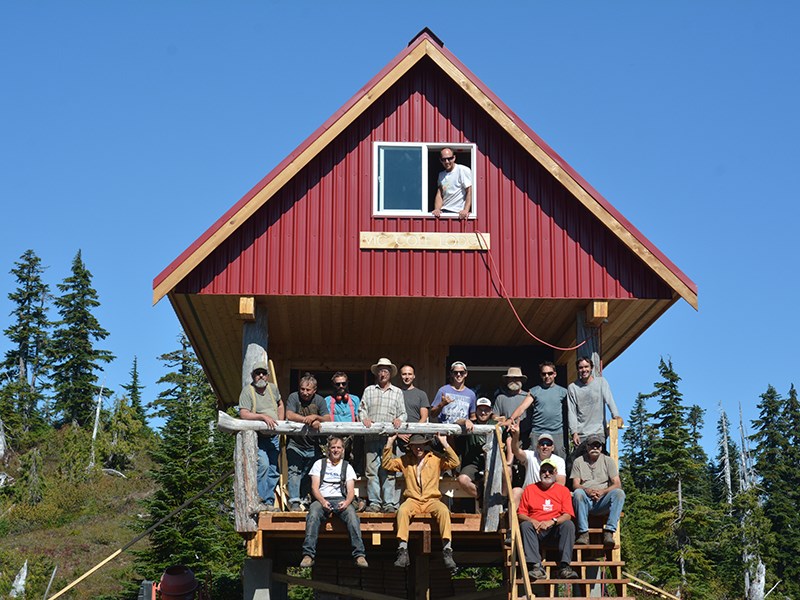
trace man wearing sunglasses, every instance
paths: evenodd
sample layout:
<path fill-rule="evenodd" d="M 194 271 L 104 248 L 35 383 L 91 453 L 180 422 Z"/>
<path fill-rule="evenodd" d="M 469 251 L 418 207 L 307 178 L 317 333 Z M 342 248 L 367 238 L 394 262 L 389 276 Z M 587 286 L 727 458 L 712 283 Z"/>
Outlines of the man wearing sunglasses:
<path fill-rule="evenodd" d="M 608 514 L 603 533 L 603 545 L 610 548 L 615 546 L 614 536 L 624 504 L 625 494 L 621 487 L 621 481 L 615 460 L 603 453 L 604 441 L 600 435 L 589 435 L 584 446 L 584 454 L 574 461 L 570 476 L 573 482 L 573 503 L 576 515 L 578 536 L 575 543 L 581 545 L 590 544 L 588 516 L 592 514 Z"/>
<path fill-rule="evenodd" d="M 530 434 L 531 446 L 535 443 L 541 434 L 549 434 L 554 442 L 554 453 L 558 456 L 565 459 L 567 455 L 565 439 L 563 411 L 568 391 L 555 383 L 557 373 L 555 364 L 549 361 L 539 364 L 539 371 L 542 384 L 531 389 L 527 396 L 512 414 L 510 418 L 515 421 L 521 418 L 527 412 L 531 412 L 530 425 Z"/>
<path fill-rule="evenodd" d="M 345 372 L 337 371 L 331 378 L 334 389 L 333 393 L 325 397 L 325 401 L 334 422 L 359 422 L 358 415 L 360 401 L 360 397 L 349 392 L 349 377 Z M 359 475 L 364 473 L 363 456 L 363 437 L 343 436 L 344 452 L 344 457 Z M 367 505 L 360 499 L 356 505 L 361 511 Z"/>
<path fill-rule="evenodd" d="M 566 467 L 564 459 L 554 454 L 554 444 L 553 437 L 548 434 L 542 434 L 538 437 L 535 450 L 523 450 L 520 446 L 520 429 L 518 424 L 511 424 L 508 429 L 510 436 L 510 445 L 514 457 L 522 467 L 524 476 L 523 483 L 519 488 L 515 483 L 512 491 L 514 502 L 519 503 L 523 489 L 527 486 L 540 481 L 539 468 L 541 463 L 547 461 L 556 466 L 556 483 L 566 485 Z"/>
<path fill-rule="evenodd" d="M 468 432 L 471 431 L 476 417 L 476 394 L 470 389 L 465 384 L 468 373 L 466 365 L 460 361 L 455 361 L 450 368 L 450 383 L 443 386 L 438 390 L 431 407 L 430 412 L 431 417 L 441 423 L 452 424 L 462 419 Z"/>
<path fill-rule="evenodd" d="M 472 172 L 467 166 L 456 164 L 456 158 L 452 149 L 445 148 L 440 151 L 440 161 L 444 169 L 438 176 L 438 184 L 434 207 L 432 214 L 438 219 L 444 214 L 457 215 L 459 219 L 467 219 L 471 211 L 472 197 Z"/>
<path fill-rule="evenodd" d="M 556 482 L 556 466 L 550 459 L 541 461 L 539 469 L 540 482 L 526 486 L 522 494 L 518 510 L 518 515 L 529 576 L 532 580 L 545 579 L 547 575 L 541 563 L 540 543 L 546 540 L 556 540 L 559 556 L 557 579 L 578 579 L 578 575 L 570 566 L 575 538 L 575 528 L 572 521 L 574 513 L 569 490 L 564 486 Z"/>

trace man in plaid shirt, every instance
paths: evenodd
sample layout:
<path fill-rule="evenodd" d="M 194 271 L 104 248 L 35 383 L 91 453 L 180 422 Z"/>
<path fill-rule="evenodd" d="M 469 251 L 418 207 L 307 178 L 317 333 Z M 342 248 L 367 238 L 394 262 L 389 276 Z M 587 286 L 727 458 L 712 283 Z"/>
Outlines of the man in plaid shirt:
<path fill-rule="evenodd" d="M 407 416 L 403 394 L 399 388 L 391 384 L 391 378 L 397 374 L 397 367 L 387 358 L 380 358 L 377 363 L 371 366 L 371 370 L 375 377 L 375 384 L 367 387 L 364 391 L 359 409 L 359 419 L 368 429 L 375 423 L 391 423 L 396 428 L 407 420 Z M 381 465 L 383 441 L 379 435 L 365 437 L 365 444 L 366 463 L 365 467 L 369 502 L 366 512 L 383 512 L 396 513 L 399 505 L 399 494 L 395 484 L 395 475 L 384 470 Z"/>

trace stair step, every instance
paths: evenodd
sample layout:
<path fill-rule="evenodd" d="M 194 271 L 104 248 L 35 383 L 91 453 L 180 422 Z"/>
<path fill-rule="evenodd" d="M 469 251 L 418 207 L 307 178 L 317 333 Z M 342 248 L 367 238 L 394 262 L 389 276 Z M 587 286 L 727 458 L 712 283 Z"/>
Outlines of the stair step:
<path fill-rule="evenodd" d="M 558 585 L 562 584 L 577 585 L 613 584 L 626 584 L 630 583 L 630 579 L 620 579 L 601 578 L 597 579 L 544 579 L 532 581 L 532 585 Z M 524 585 L 524 579 L 519 578 L 515 581 L 519 585 Z"/>

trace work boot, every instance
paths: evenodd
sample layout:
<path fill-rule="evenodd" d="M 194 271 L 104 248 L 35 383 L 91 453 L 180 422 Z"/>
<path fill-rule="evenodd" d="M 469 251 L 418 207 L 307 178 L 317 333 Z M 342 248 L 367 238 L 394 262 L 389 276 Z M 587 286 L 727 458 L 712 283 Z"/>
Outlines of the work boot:
<path fill-rule="evenodd" d="M 604 530 L 603 537 L 603 543 L 604 547 L 609 548 L 613 548 L 617 545 L 614 538 L 614 532 L 610 530 Z"/>
<path fill-rule="evenodd" d="M 302 512 L 302 505 L 298 502 L 292 502 L 290 507 L 290 511 L 293 512 Z"/>
<path fill-rule="evenodd" d="M 453 552 L 451 548 L 445 548 L 443 551 L 443 560 L 445 567 L 454 572 L 458 567 L 453 558 Z"/>
<path fill-rule="evenodd" d="M 383 505 L 382 511 L 385 513 L 389 514 L 393 514 L 397 512 L 397 507 L 393 505 L 385 504 L 387 505 Z"/>
<path fill-rule="evenodd" d="M 302 568 L 308 568 L 314 566 L 315 563 L 314 558 L 308 555 L 304 555 L 302 560 L 299 566 Z"/>
<path fill-rule="evenodd" d="M 369 566 L 367 561 L 365 557 L 363 556 L 360 556 L 356 557 L 355 562 L 356 566 L 360 568 L 366 568 Z"/>
<path fill-rule="evenodd" d="M 586 531 L 579 534 L 575 540 L 575 545 L 588 545 L 590 542 L 589 533 L 590 532 Z"/>
<path fill-rule="evenodd" d="M 529 578 L 533 581 L 547 578 L 546 572 L 540 563 L 535 564 L 528 564 L 528 570 Z"/>
<path fill-rule="evenodd" d="M 399 568 L 407 568 L 410 564 L 410 560 L 407 548 L 398 548 L 396 558 L 394 565 Z"/>
<path fill-rule="evenodd" d="M 578 579 L 579 575 L 572 569 L 570 565 L 564 565 L 558 569 L 557 575 L 559 579 Z"/>
<path fill-rule="evenodd" d="M 365 512 L 370 513 L 381 513 L 382 511 L 380 504 L 372 503 L 367 506 Z"/>

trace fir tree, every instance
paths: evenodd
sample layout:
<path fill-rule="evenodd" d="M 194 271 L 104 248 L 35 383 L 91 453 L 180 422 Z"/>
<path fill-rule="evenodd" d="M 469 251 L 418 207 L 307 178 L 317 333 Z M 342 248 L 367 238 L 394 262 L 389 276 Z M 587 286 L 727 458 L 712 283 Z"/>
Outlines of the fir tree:
<path fill-rule="evenodd" d="M 631 483 L 644 493 L 648 490 L 650 477 L 646 470 L 650 455 L 650 447 L 652 435 L 652 429 L 649 421 L 650 416 L 646 408 L 647 395 L 639 393 L 626 424 L 622 438 L 623 443 L 622 460 L 625 471 L 630 479 Z"/>
<path fill-rule="evenodd" d="M 31 431 L 41 428 L 45 421 L 39 406 L 44 400 L 43 392 L 48 373 L 49 321 L 47 314 L 51 299 L 49 287 L 42 279 L 45 268 L 33 250 L 26 250 L 10 272 L 16 278 L 17 288 L 8 294 L 8 298 L 15 306 L 10 314 L 14 321 L 3 331 L 12 346 L 6 353 L 2 365 L 6 381 L 0 402 L 0 414 L 5 418 L 10 438 L 16 438 L 23 446 Z"/>
<path fill-rule="evenodd" d="M 172 371 L 158 381 L 168 387 L 161 392 L 156 402 L 157 415 L 165 418 L 160 448 L 152 453 L 157 466 L 154 477 L 159 488 L 146 502 L 150 521 L 145 527 L 159 520 L 201 490 L 211 481 L 231 468 L 233 436 L 215 434 L 216 406 L 214 395 L 185 337 L 180 336 L 181 349 L 160 357 Z M 219 510 L 221 506 L 231 505 L 231 485 L 223 485 L 203 496 L 152 532 L 148 549 L 138 554 L 139 570 L 145 577 L 156 578 L 167 565 L 187 564 L 201 580 L 209 575 L 212 579 L 237 578 L 243 557 L 240 539 L 233 529 L 230 517 Z"/>
<path fill-rule="evenodd" d="M 82 260 L 79 250 L 72 263 L 71 274 L 58 287 L 63 294 L 54 301 L 61 318 L 54 335 L 53 348 L 56 363 L 53 376 L 55 395 L 55 410 L 62 415 L 64 422 L 74 421 L 79 425 L 92 424 L 95 398 L 99 392 L 96 372 L 103 369 L 99 363 L 112 361 L 114 357 L 111 352 L 95 348 L 94 344 L 108 337 L 108 332 L 102 328 L 92 312 L 99 304 L 97 293 L 91 286 L 92 277 Z"/>
<path fill-rule="evenodd" d="M 140 420 L 143 425 L 147 427 L 146 415 L 142 400 L 142 391 L 144 387 L 140 382 L 138 370 L 138 361 L 136 356 L 134 356 L 133 363 L 130 373 L 130 382 L 121 386 L 127 393 L 128 402 L 136 418 Z"/>

